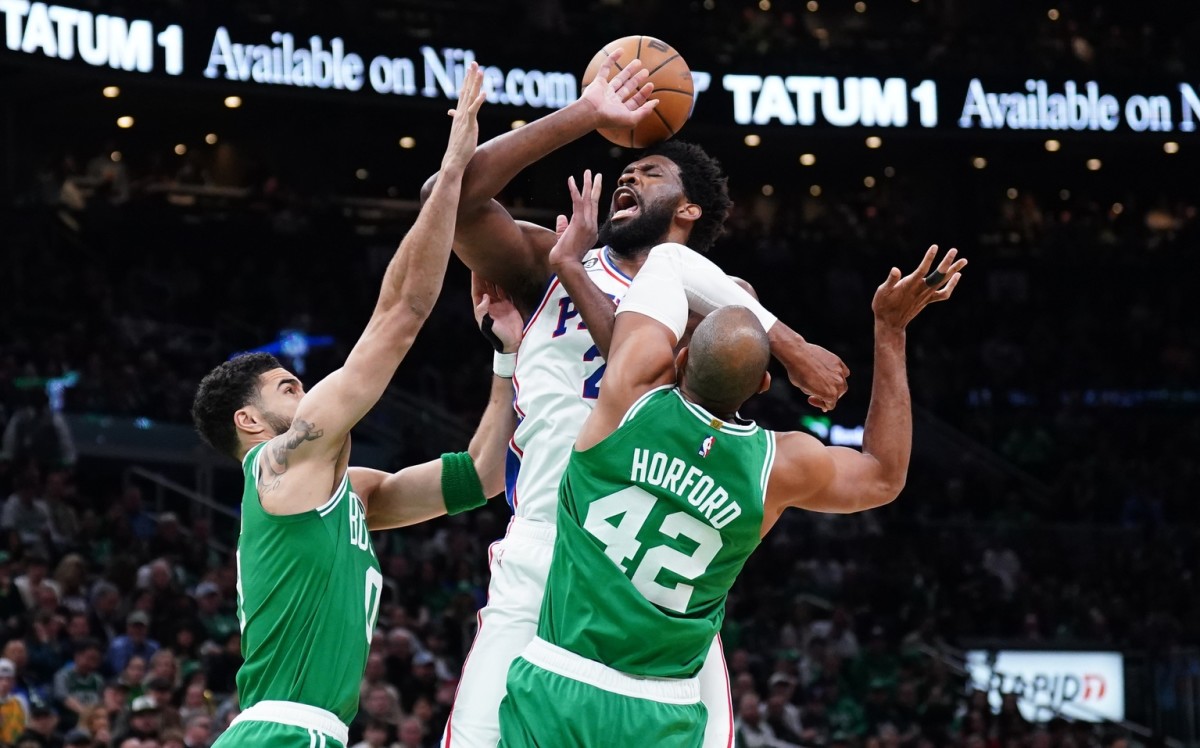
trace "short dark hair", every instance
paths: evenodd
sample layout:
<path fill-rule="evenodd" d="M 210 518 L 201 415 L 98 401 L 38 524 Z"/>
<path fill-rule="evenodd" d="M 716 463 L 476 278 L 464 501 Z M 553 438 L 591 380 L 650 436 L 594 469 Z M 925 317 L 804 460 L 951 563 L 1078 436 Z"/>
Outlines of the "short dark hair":
<path fill-rule="evenodd" d="M 642 156 L 661 156 L 675 163 L 679 170 L 685 195 L 689 201 L 700 206 L 703 214 L 693 225 L 687 244 L 690 248 L 703 253 L 707 253 L 724 232 L 724 225 L 733 203 L 729 196 L 727 179 L 718 160 L 708 154 L 698 145 L 671 139 L 646 151 Z"/>
<path fill-rule="evenodd" d="M 205 442 L 222 453 L 237 459 L 239 443 L 232 417 L 235 412 L 255 399 L 258 393 L 259 375 L 282 366 L 275 357 L 266 353 L 248 353 L 233 358 L 216 367 L 201 380 L 194 399 L 191 412 L 196 430 Z"/>

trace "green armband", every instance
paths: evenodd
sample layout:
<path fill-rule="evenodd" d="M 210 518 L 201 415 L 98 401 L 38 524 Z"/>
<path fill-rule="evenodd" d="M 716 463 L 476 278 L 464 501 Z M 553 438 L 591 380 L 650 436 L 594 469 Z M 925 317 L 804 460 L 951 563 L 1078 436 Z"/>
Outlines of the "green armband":
<path fill-rule="evenodd" d="M 441 486 L 448 515 L 454 515 L 480 507 L 486 503 L 486 498 L 471 456 L 466 452 L 441 454 L 442 467 Z"/>

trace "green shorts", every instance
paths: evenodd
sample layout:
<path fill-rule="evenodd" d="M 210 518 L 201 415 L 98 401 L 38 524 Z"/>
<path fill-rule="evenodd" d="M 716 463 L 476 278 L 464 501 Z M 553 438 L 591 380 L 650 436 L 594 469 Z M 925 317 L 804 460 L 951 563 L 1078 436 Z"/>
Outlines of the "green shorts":
<path fill-rule="evenodd" d="M 677 698 L 678 689 L 671 683 L 616 674 L 615 678 L 591 678 L 556 661 L 553 672 L 526 659 L 532 654 L 528 650 L 510 666 L 507 681 L 507 693 L 500 706 L 500 748 L 557 748 L 574 745 L 580 748 L 645 745 L 660 748 L 697 748 L 702 745 L 708 712 L 698 696 Z M 663 683 L 669 702 L 658 700 L 652 692 L 658 683 Z M 636 696 L 619 684 L 623 682 L 641 686 Z M 615 673 L 602 665 L 584 660 L 594 666 Z M 535 645 L 553 646 L 535 639 Z M 542 657 L 532 657 L 537 661 L 545 663 Z"/>
<path fill-rule="evenodd" d="M 266 748 L 270 747 L 289 748 L 347 748 L 344 744 L 333 737 L 314 729 L 267 721 L 248 720 L 235 723 L 217 739 L 211 748 Z"/>

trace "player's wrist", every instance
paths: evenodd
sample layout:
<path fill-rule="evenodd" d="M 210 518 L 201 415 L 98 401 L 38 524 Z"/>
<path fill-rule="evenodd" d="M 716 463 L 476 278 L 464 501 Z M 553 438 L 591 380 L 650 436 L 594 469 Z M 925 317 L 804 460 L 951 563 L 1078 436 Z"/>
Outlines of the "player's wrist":
<path fill-rule="evenodd" d="M 493 364 L 492 369 L 494 375 L 501 378 L 510 379 L 514 376 L 517 352 L 500 352 L 498 351 L 493 353 Z"/>

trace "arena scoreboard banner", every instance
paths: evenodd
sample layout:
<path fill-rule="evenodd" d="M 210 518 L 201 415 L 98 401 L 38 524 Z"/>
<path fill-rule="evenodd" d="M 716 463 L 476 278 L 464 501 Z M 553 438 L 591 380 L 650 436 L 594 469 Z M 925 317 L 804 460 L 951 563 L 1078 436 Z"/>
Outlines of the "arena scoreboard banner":
<path fill-rule="evenodd" d="M 807 75 L 798 61 L 795 70 L 745 71 L 695 70 L 695 117 L 709 124 L 806 128 L 889 128 L 898 130 L 1171 133 L 1194 133 L 1200 114 L 1200 94 L 1190 81 L 1174 81 L 1115 91 L 1101 82 L 1014 77 L 1001 81 L 970 77 L 970 70 L 958 78 L 911 80 L 900 77 Z M 346 95 L 454 99 L 466 64 L 476 59 L 476 50 L 431 44 L 403 53 L 372 53 L 339 36 L 304 35 L 287 30 L 239 32 L 226 25 L 192 28 L 26 0 L 0 0 L 6 58 L 49 60 L 80 66 L 162 76 L 172 80 L 342 92 Z M 491 65 L 484 50 L 485 89 L 491 105 L 557 110 L 578 97 L 585 53 L 575 71 L 544 70 L 532 58 L 506 67 Z"/>
<path fill-rule="evenodd" d="M 1125 713 L 1123 655 L 1115 652 L 1095 652 L 1008 650 L 991 651 L 971 650 L 966 654 L 966 667 L 973 687 L 987 691 L 992 709 L 999 709 L 1003 694 L 1016 692 L 1022 715 L 1029 721 L 1045 722 L 1059 715 L 1072 719 L 1095 722 L 1124 720 Z"/>

